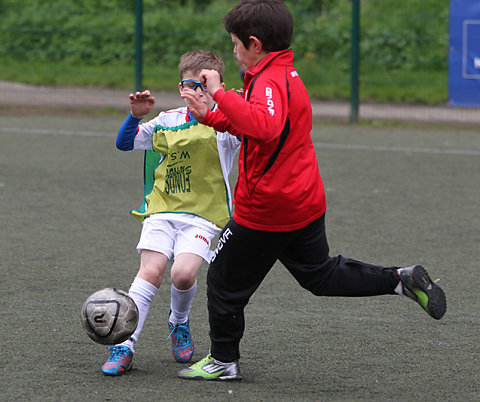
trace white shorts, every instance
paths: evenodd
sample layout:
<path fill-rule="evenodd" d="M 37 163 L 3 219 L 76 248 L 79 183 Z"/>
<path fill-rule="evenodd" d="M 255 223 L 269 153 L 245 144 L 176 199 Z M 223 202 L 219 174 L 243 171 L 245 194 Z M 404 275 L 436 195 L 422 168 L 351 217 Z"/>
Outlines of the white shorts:
<path fill-rule="evenodd" d="M 144 249 L 159 252 L 165 255 L 171 262 L 178 254 L 185 253 L 192 253 L 201 257 L 209 264 L 212 254 L 210 247 L 215 234 L 200 227 L 187 222 L 165 219 L 158 213 L 147 218 L 143 221 L 141 234 L 137 249 L 139 253 Z"/>

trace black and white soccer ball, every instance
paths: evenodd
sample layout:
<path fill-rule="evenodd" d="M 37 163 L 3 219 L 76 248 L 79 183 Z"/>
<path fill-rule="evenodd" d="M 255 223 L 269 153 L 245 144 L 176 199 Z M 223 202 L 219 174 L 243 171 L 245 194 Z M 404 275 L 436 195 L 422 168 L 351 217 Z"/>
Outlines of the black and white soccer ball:
<path fill-rule="evenodd" d="M 96 342 L 107 345 L 114 345 L 122 342 L 128 339 L 134 332 L 138 323 L 138 309 L 133 299 L 124 291 L 113 288 L 106 288 L 95 292 L 87 298 L 83 305 L 81 313 L 81 319 L 83 327 L 90 338 Z"/>

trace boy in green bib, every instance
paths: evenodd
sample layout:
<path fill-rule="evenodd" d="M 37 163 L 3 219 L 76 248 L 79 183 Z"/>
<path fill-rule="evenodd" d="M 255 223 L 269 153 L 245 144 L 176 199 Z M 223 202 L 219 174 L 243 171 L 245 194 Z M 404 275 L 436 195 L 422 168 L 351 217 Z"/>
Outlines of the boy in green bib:
<path fill-rule="evenodd" d="M 156 99 L 147 90 L 130 95 L 131 110 L 119 131 L 116 142 L 117 148 L 124 151 L 133 150 L 145 150 L 144 175 L 144 202 L 138 210 L 131 211 L 132 215 L 142 222 L 142 230 L 137 249 L 140 255 L 140 268 L 129 289 L 129 294 L 134 300 L 139 310 L 139 320 L 137 328 L 131 338 L 121 344 L 110 347 L 111 356 L 102 367 L 104 375 L 119 375 L 131 369 L 135 345 L 141 332 L 152 301 L 161 284 L 168 262 L 172 260 L 171 273 L 171 301 L 168 322 L 172 351 L 175 360 L 182 363 L 190 361 L 195 349 L 189 327 L 189 313 L 197 288 L 196 275 L 203 261 L 209 262 L 212 254 L 210 248 L 212 240 L 230 219 L 232 205 L 228 176 L 240 144 L 239 140 L 228 133 L 222 133 L 197 122 L 190 113 L 187 106 L 163 112 L 150 121 L 140 124 L 141 119 L 151 112 Z M 178 85 L 180 94 L 187 88 L 195 90 L 210 111 L 216 108 L 215 102 L 200 82 L 199 74 L 202 69 L 214 69 L 223 77 L 224 65 L 220 57 L 212 51 L 198 50 L 183 54 L 179 65 L 180 81 Z"/>

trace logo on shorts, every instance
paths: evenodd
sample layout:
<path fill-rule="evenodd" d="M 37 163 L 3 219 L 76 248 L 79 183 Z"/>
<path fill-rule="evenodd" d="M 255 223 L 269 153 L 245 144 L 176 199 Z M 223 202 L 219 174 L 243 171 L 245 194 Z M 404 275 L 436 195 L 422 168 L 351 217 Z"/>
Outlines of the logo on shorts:
<path fill-rule="evenodd" d="M 204 241 L 207 245 L 210 245 L 208 240 L 203 236 L 198 234 L 196 234 L 195 237 L 195 239 L 199 239 Z"/>

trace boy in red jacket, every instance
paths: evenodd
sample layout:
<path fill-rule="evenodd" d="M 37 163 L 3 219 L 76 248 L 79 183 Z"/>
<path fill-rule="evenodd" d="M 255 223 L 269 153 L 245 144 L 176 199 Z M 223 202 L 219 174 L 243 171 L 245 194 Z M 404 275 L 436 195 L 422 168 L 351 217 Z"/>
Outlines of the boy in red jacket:
<path fill-rule="evenodd" d="M 246 68 L 243 97 L 234 92 L 223 90 L 218 73 L 212 70 L 204 70 L 199 74 L 219 108 L 213 113 L 199 101 L 193 91 L 185 91 L 182 95 L 189 101 L 190 110 L 197 120 L 220 131 L 227 131 L 240 137 L 242 142 L 239 158 L 239 172 L 235 190 L 235 208 L 233 217 L 223 230 L 208 272 L 207 288 L 211 346 L 210 355 L 178 373 L 180 378 L 212 380 L 242 380 L 238 365 L 239 346 L 244 330 L 244 309 L 253 294 L 277 260 L 281 261 L 302 287 L 319 296 L 368 296 L 390 294 L 404 294 L 418 302 L 429 315 L 439 320 L 446 312 L 446 298 L 441 288 L 432 281 L 424 268 L 418 265 L 406 268 L 377 266 L 339 256 L 330 257 L 324 222 L 326 207 L 324 190 L 310 133 L 312 125 L 312 110 L 307 92 L 293 65 L 293 53 L 289 48 L 293 31 L 293 17 L 281 0 L 242 0 L 224 17 L 224 26 L 231 36 L 237 61 Z"/>

